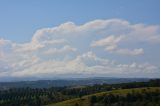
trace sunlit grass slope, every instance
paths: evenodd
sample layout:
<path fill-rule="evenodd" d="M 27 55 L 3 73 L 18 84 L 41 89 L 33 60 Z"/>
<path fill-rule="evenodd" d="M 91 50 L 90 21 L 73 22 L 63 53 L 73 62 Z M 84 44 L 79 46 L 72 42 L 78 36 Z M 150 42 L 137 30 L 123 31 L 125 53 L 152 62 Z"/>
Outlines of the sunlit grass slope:
<path fill-rule="evenodd" d="M 144 89 L 148 92 L 154 91 L 158 89 L 160 90 L 160 87 L 148 87 L 150 88 L 144 87 L 146 88 L 140 88 L 126 89 L 122 89 L 110 91 L 98 93 L 85 96 L 84 96 L 81 98 L 77 98 L 69 100 L 68 100 L 54 104 L 46 105 L 49 106 L 76 106 L 76 104 L 83 106 L 89 106 L 89 97 L 94 95 L 98 96 L 107 95 L 111 93 L 115 95 L 119 95 L 123 96 L 124 94 L 124 96 L 128 93 L 130 93 L 134 91 L 135 92 L 140 92 L 144 90 Z"/>

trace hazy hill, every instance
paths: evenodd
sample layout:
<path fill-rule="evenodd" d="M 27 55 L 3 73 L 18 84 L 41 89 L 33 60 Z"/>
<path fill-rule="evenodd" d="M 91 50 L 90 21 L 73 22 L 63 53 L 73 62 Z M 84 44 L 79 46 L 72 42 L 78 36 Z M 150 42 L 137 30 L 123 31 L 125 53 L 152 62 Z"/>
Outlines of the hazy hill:
<path fill-rule="evenodd" d="M 17 88 L 25 87 L 38 88 L 44 88 L 55 87 L 70 86 L 74 86 L 87 85 L 102 84 L 106 83 L 104 84 L 115 84 L 120 83 L 137 82 L 141 82 L 150 80 L 147 78 L 106 78 L 104 77 L 100 78 L 96 77 L 98 78 L 79 78 L 65 79 L 49 80 L 45 80 L 29 81 L 25 81 L 9 82 L 0 82 L 0 89 Z"/>

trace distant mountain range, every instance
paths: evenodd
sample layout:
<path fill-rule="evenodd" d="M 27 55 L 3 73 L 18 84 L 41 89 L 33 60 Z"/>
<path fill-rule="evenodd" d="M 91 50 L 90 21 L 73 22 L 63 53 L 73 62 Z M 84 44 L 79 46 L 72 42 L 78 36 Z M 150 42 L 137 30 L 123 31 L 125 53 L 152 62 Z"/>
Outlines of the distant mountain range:
<path fill-rule="evenodd" d="M 0 82 L 0 89 L 18 88 L 28 87 L 35 88 L 45 88 L 54 87 L 71 86 L 77 86 L 86 85 L 103 84 L 115 84 L 120 83 L 137 82 L 141 82 L 145 81 L 143 82 L 150 80 L 149 78 L 118 78 L 102 77 L 96 77 L 94 78 L 73 78 L 61 79 L 49 80 L 45 80 L 29 81 L 23 81 L 7 82 Z"/>

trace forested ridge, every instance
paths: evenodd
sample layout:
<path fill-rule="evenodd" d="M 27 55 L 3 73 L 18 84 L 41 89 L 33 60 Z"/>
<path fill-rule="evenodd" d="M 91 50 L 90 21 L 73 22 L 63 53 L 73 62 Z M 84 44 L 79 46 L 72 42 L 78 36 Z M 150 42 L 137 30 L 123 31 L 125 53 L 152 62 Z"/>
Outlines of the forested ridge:
<path fill-rule="evenodd" d="M 64 87 L 60 87 L 42 88 L 28 88 L 30 87 L 22 88 L 12 88 L 5 90 L 1 90 L 0 93 L 0 106 L 41 106 L 53 103 L 61 102 L 62 101 L 69 100 L 75 98 L 82 98 L 83 96 L 97 93 L 101 92 L 105 92 L 114 90 L 119 89 L 126 89 L 150 87 L 160 87 L 160 79 L 155 79 L 147 82 L 134 82 L 130 83 L 112 84 L 105 84 L 89 86 L 80 86 L 72 87 L 74 86 L 68 87 L 69 86 Z M 110 94 L 111 95 L 95 96 L 89 98 L 90 102 L 90 105 L 94 105 L 98 104 L 105 105 L 105 106 L 114 104 L 119 105 L 126 105 L 131 102 L 137 104 L 135 103 L 139 103 L 136 101 L 143 101 L 144 103 L 148 103 L 144 101 L 151 101 L 158 104 L 157 106 L 159 106 L 159 97 L 160 93 L 158 89 L 156 91 L 150 92 L 148 94 L 147 89 L 145 92 L 145 90 L 141 93 L 129 93 L 125 95 L 127 96 L 121 96 L 115 95 L 117 96 Z M 108 96 L 113 99 L 108 102 Z M 75 104 L 76 106 L 81 105 L 79 104 Z M 135 101 L 135 98 L 139 98 L 137 99 Z M 147 99 L 142 99 L 142 98 L 146 98 Z"/>
<path fill-rule="evenodd" d="M 99 106 L 99 105 L 104 106 L 160 106 L 160 89 L 158 88 L 154 90 L 152 89 L 154 88 L 144 88 L 138 91 L 134 90 L 134 89 L 130 92 L 119 94 L 115 94 L 111 92 L 110 93 L 98 96 L 93 96 L 89 97 L 89 105 L 92 106 L 96 106 L 94 105 Z M 123 91 L 124 90 L 120 91 L 123 92 Z"/>

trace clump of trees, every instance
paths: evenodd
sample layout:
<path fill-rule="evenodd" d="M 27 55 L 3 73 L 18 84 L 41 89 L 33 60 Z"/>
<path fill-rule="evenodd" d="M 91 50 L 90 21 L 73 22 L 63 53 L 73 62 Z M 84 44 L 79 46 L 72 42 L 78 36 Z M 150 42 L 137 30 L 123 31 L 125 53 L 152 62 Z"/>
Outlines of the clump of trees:
<path fill-rule="evenodd" d="M 24 106 L 22 105 L 27 106 L 25 105 L 30 106 L 40 106 L 45 105 L 51 103 L 57 102 L 67 99 L 67 97 L 65 97 L 59 93 L 61 92 L 57 91 L 61 89 L 55 88 L 48 88 L 50 89 L 42 88 L 43 89 L 37 88 L 12 88 L 12 89 L 0 91 L 0 106 Z"/>
<path fill-rule="evenodd" d="M 159 106 L 160 104 L 160 90 L 158 89 L 155 91 L 149 91 L 144 89 L 142 92 L 134 92 L 128 93 L 124 95 L 120 95 L 109 93 L 111 94 L 99 96 L 95 96 L 95 95 L 90 97 L 89 100 L 90 106 L 98 105 L 103 106 Z"/>

